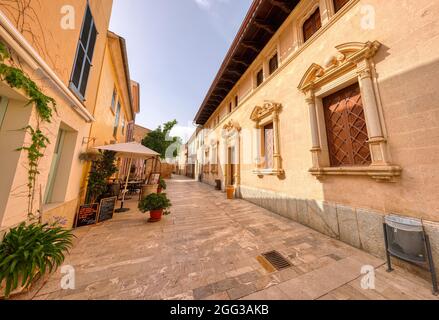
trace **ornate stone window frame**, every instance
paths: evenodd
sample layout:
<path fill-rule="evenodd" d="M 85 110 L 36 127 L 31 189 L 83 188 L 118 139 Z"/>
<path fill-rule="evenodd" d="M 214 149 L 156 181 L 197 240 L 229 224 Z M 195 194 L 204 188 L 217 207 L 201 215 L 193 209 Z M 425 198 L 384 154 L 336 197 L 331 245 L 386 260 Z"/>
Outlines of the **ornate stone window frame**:
<path fill-rule="evenodd" d="M 256 167 L 252 172 L 260 176 L 267 175 L 283 176 L 285 172 L 282 167 L 282 158 L 280 152 L 279 120 L 279 115 L 282 110 L 282 106 L 280 103 L 266 102 L 261 106 L 256 106 L 253 111 L 250 118 L 255 124 L 256 133 L 257 132 L 261 133 L 261 136 L 256 138 L 257 145 L 256 148 L 257 155 L 255 161 Z M 273 124 L 274 151 L 273 154 L 273 168 L 265 169 L 260 167 L 262 152 L 263 154 L 261 142 L 262 136 L 261 129 L 272 122 Z"/>
<path fill-rule="evenodd" d="M 315 0 L 311 2 L 310 2 L 306 8 L 304 8 L 303 12 L 304 12 L 297 21 L 297 25 L 296 29 L 297 35 L 298 45 L 299 47 L 305 44 L 303 29 L 304 24 L 318 8 L 320 10 L 321 18 L 322 18 L 321 4 L 320 0 Z M 307 41 L 308 43 L 314 36 L 314 35 Z M 322 27 L 323 25 L 323 19 L 322 21 Z"/>
<path fill-rule="evenodd" d="M 364 43 L 358 42 L 345 43 L 336 47 L 338 54 L 328 58 L 324 67 L 317 64 L 312 64 L 303 77 L 298 87 L 305 95 L 309 111 L 312 136 L 312 151 L 313 167 L 308 171 L 315 176 L 320 179 L 328 175 L 344 175 L 369 176 L 378 181 L 391 182 L 401 175 L 402 168 L 392 164 L 388 148 L 386 134 L 377 84 L 377 77 L 372 59 L 382 45 L 377 41 Z M 343 167 L 331 167 L 330 164 L 322 99 L 327 96 L 357 82 L 360 87 L 369 139 L 368 141 L 373 163 L 369 166 Z"/>
<path fill-rule="evenodd" d="M 235 184 L 235 188 L 239 187 L 241 182 L 240 167 L 241 160 L 240 159 L 240 154 L 241 132 L 242 128 L 238 123 L 231 119 L 223 126 L 221 134 L 222 134 L 223 156 L 223 161 L 221 161 L 224 165 L 223 171 L 224 175 L 223 186 L 227 186 L 229 181 L 228 173 L 229 166 L 233 165 L 228 161 L 228 151 L 229 147 L 235 147 L 235 159 L 232 160 L 236 166 L 236 170 L 234 178 Z"/>
<path fill-rule="evenodd" d="M 216 140 L 212 140 L 210 146 L 211 144 L 210 161 L 210 172 L 213 174 L 218 174 L 218 141 Z"/>

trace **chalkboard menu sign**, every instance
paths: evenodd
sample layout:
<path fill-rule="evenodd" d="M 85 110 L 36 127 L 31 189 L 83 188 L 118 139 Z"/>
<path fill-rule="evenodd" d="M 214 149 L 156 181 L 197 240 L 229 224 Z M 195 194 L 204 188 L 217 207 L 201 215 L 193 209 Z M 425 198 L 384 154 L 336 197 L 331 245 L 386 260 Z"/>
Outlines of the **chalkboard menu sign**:
<path fill-rule="evenodd" d="M 117 197 L 112 197 L 110 198 L 102 199 L 100 204 L 98 218 L 98 222 L 101 222 L 109 220 L 113 218 L 117 200 Z"/>
<path fill-rule="evenodd" d="M 76 227 L 80 227 L 84 226 L 93 225 L 97 223 L 99 204 L 91 204 L 89 205 L 84 205 L 80 206 L 79 211 L 77 217 Z"/>

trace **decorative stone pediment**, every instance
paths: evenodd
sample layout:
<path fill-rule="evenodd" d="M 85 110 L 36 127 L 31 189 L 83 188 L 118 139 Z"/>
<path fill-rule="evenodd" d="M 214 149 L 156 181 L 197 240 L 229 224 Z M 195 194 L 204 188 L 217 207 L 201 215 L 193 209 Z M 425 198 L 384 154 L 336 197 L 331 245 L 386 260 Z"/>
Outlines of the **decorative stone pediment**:
<path fill-rule="evenodd" d="M 226 132 L 236 131 L 240 132 L 241 130 L 241 129 L 240 125 L 231 119 L 231 120 L 224 125 L 223 130 L 228 131 Z"/>
<path fill-rule="evenodd" d="M 304 75 L 298 87 L 302 91 L 306 92 L 326 82 L 330 81 L 341 73 L 347 71 L 345 70 L 356 68 L 357 64 L 374 56 L 377 52 L 381 45 L 377 40 L 373 42 L 368 42 L 364 43 L 358 42 L 351 42 L 340 45 L 336 47 L 338 53 L 327 58 L 323 66 L 313 63 L 308 69 Z"/>
<path fill-rule="evenodd" d="M 282 107 L 281 103 L 267 102 L 261 107 L 262 106 L 256 106 L 251 115 L 250 119 L 253 121 L 257 122 L 265 118 L 266 117 L 271 115 L 276 112 L 280 112 Z"/>

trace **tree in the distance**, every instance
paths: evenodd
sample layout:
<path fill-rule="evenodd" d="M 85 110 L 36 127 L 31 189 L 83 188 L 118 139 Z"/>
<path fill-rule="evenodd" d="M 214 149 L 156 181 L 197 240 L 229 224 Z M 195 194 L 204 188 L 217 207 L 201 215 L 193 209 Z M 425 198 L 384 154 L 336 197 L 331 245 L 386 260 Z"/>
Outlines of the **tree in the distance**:
<path fill-rule="evenodd" d="M 174 137 L 170 136 L 171 130 L 179 123 L 175 120 L 166 123 L 162 126 L 159 126 L 156 130 L 152 131 L 142 140 L 142 144 L 146 147 L 151 149 L 159 153 L 162 159 L 166 158 L 168 148 L 172 147 L 174 148 L 173 155 L 175 158 L 178 154 L 179 147 L 182 143 L 180 137 Z"/>

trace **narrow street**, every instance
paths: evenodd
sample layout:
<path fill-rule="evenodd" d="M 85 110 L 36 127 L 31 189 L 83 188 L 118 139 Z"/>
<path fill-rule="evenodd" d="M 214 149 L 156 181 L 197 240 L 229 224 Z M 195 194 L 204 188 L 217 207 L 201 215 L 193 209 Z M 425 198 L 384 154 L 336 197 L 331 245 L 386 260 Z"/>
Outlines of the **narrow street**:
<path fill-rule="evenodd" d="M 52 299 L 139 299 L 143 300 L 160 299 L 392 299 L 433 299 L 429 282 L 399 269 L 389 274 L 383 261 L 354 248 L 242 200 L 227 201 L 223 193 L 214 190 L 209 186 L 178 176 L 168 182 L 168 194 L 173 203 L 172 214 L 155 224 L 146 223 L 148 216 L 137 212 L 135 196 L 129 203 L 131 211 L 125 214 L 116 214 L 115 219 L 96 226 L 77 229 L 75 246 L 64 264 L 74 266 L 76 274 L 76 290 L 60 290 L 61 269 L 54 274 L 40 291 L 33 294 L 35 300 Z M 294 265 L 278 273 L 261 265 L 257 258 L 263 253 L 277 250 Z M 365 265 L 373 265 L 376 269 L 375 291 L 361 289 L 361 268 Z"/>

